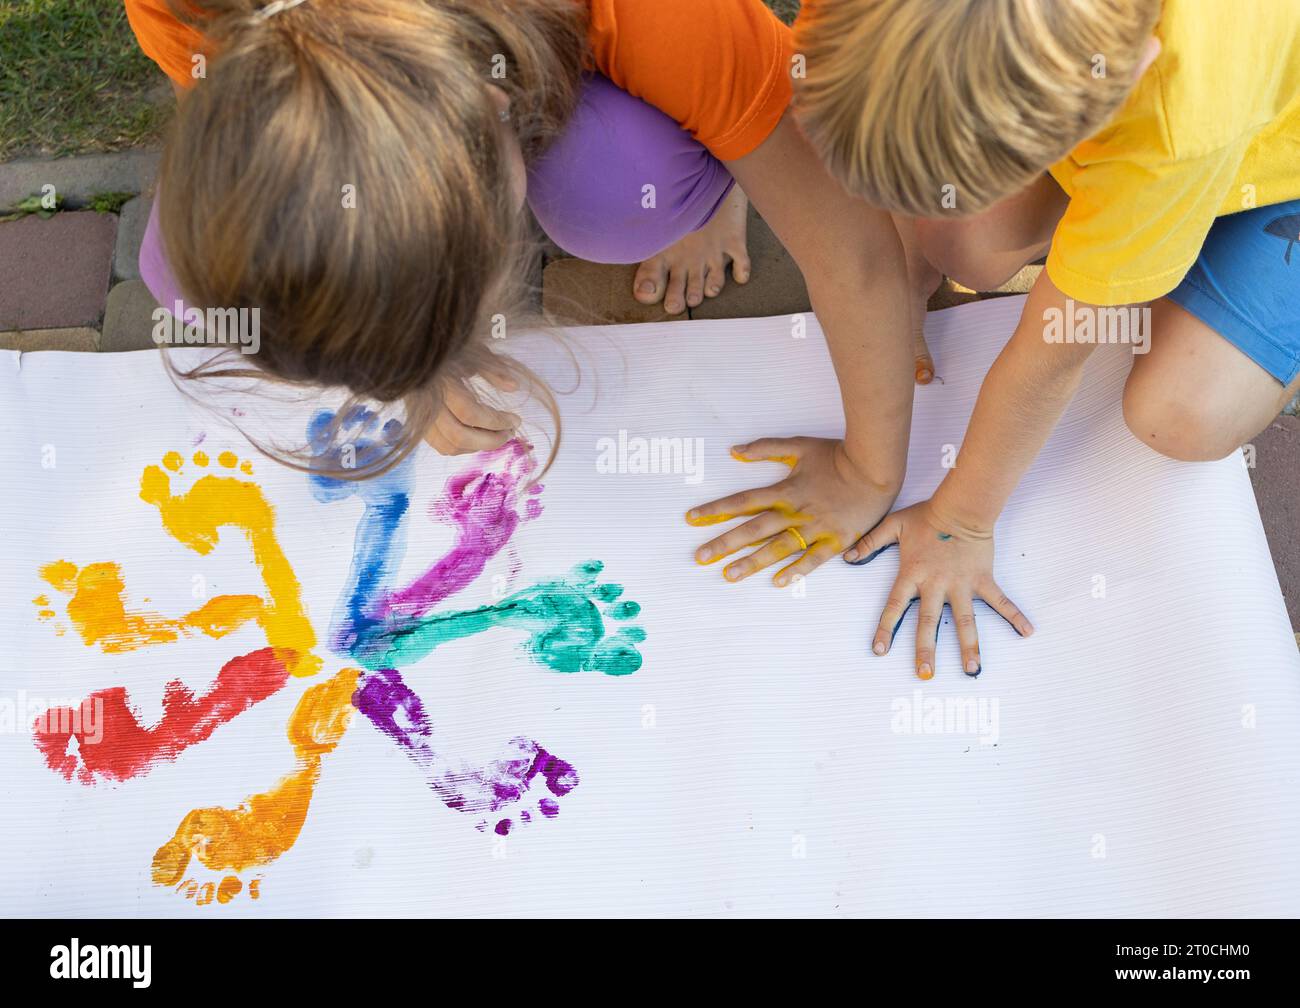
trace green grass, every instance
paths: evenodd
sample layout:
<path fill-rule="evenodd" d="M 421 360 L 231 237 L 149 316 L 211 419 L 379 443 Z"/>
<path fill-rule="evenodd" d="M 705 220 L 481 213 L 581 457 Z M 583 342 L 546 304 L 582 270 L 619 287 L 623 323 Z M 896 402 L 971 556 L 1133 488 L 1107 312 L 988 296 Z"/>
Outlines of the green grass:
<path fill-rule="evenodd" d="M 788 24 L 792 23 L 800 9 L 800 0 L 764 0 L 767 6 L 782 20 Z"/>
<path fill-rule="evenodd" d="M 156 66 L 141 52 L 129 27 L 121 0 L 0 0 L 0 162 L 17 157 L 104 151 L 140 145 L 156 138 L 170 110 L 170 91 Z"/>

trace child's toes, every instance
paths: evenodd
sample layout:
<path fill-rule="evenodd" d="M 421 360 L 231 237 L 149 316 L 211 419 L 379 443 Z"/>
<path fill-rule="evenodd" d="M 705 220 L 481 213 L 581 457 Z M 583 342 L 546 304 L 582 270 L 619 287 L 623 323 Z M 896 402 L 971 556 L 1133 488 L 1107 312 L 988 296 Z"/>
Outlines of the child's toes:
<path fill-rule="evenodd" d="M 665 311 L 669 314 L 679 314 L 686 309 L 687 269 L 683 266 L 670 270 L 667 278 L 663 303 Z"/>
<path fill-rule="evenodd" d="M 668 270 L 665 258 L 660 254 L 641 263 L 635 274 L 633 284 L 633 294 L 635 299 L 644 304 L 655 304 L 664 298 L 667 284 Z"/>
<path fill-rule="evenodd" d="M 704 289 L 706 297 L 713 298 L 720 294 L 725 285 L 726 279 L 726 268 L 725 261 L 720 257 L 708 261 Z"/>
<path fill-rule="evenodd" d="M 692 267 L 688 272 L 686 288 L 686 304 L 690 307 L 697 307 L 704 301 L 705 265 L 702 263 Z"/>
<path fill-rule="evenodd" d="M 737 284 L 746 284 L 750 278 L 751 264 L 746 245 L 743 241 L 738 245 L 726 250 L 732 261 L 732 276 Z"/>

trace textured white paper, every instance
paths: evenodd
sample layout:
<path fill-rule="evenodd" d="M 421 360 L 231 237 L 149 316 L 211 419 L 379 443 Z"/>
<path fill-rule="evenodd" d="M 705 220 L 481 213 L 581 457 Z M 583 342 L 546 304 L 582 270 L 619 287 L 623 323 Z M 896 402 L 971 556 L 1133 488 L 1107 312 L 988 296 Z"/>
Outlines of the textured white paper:
<path fill-rule="evenodd" d="M 574 768 L 580 783 L 557 798 L 537 779 L 517 803 L 485 813 L 449 809 L 410 755 L 359 713 L 325 756 L 302 830 L 280 857 L 237 871 L 191 861 L 177 885 L 154 884 L 150 862 L 192 808 L 238 808 L 296 769 L 285 728 L 304 691 L 354 663 L 330 650 L 330 626 L 348 575 L 361 500 L 318 501 L 304 476 L 260 457 L 221 421 L 175 392 L 156 355 L 0 354 L 0 535 L 0 698 L 18 713 L 0 735 L 0 912 L 6 915 L 1291 915 L 1300 911 L 1300 667 L 1242 457 L 1196 466 L 1161 459 L 1126 432 L 1118 406 L 1126 365 L 1122 353 L 1095 354 L 1079 395 L 1005 513 L 998 531 L 997 578 L 1039 629 L 1026 641 L 981 607 L 982 677 L 964 677 L 946 612 L 933 681 L 912 676 L 913 607 L 888 658 L 872 657 L 868 643 L 898 564 L 895 550 L 858 569 L 833 561 L 795 589 L 776 590 L 764 576 L 733 587 L 691 555 L 709 533 L 683 523 L 689 506 L 780 476 L 781 466 L 731 461 L 728 446 L 764 435 L 834 435 L 842 429 L 839 396 L 816 321 L 781 318 L 572 330 L 559 334 L 584 364 L 580 390 L 562 399 L 566 422 L 559 460 L 545 478 L 540 510 L 441 611 L 472 611 L 598 559 L 601 582 L 624 586 L 620 601 L 596 601 L 609 637 L 630 624 L 645 628 L 634 673 L 558 672 L 537 661 L 524 630 L 503 625 L 453 641 L 400 671 L 438 729 L 439 754 L 468 767 L 491 763 L 514 737 L 535 740 Z M 200 696 L 226 661 L 267 644 L 256 625 L 112 654 L 82 640 L 60 594 L 38 572 L 52 561 L 119 564 L 130 604 L 175 619 L 218 593 L 264 593 L 247 541 L 231 527 L 205 556 L 176 541 L 141 495 L 141 473 L 174 450 L 185 459 L 178 486 L 202 474 L 192 455 L 206 452 L 209 472 L 258 484 L 275 508 L 277 538 L 298 578 L 322 665 L 127 781 L 66 779 L 48 766 L 28 727 L 32 700 L 69 702 L 120 685 L 146 728 L 163 715 L 162 686 L 175 678 Z M 961 437 L 983 375 L 1013 326 L 1022 301 L 1012 298 L 939 313 L 930 325 L 942 380 L 918 390 L 905 504 L 929 494 Z M 426 513 L 452 474 L 476 463 L 420 452 L 399 582 L 415 579 L 452 545 L 452 529 Z M 630 452 L 641 438 L 703 439 L 702 471 L 618 472 L 620 431 Z M 563 352 L 553 341 L 523 337 L 513 349 L 561 376 Z M 313 406 L 286 409 L 285 436 L 300 438 Z M 983 714 L 974 724 L 943 723 L 943 702 Z M 227 450 L 253 462 L 251 477 L 216 461 Z M 642 608 L 631 620 L 613 621 L 610 607 L 633 600 Z M 227 903 L 213 896 L 230 876 L 240 889 Z"/>

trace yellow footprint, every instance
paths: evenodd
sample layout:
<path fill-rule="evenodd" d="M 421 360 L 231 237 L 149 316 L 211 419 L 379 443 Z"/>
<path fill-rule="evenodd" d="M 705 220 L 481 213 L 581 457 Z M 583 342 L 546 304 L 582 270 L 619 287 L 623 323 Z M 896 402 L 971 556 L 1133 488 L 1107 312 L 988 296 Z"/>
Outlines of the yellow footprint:
<path fill-rule="evenodd" d="M 221 452 L 216 462 L 228 473 L 203 472 L 183 495 L 173 492 L 173 485 L 182 474 L 186 465 L 178 452 L 169 452 L 158 466 L 147 466 L 141 477 L 141 498 L 158 508 L 164 527 L 179 541 L 205 556 L 218 544 L 220 527 L 238 528 L 246 537 L 269 593 L 260 618 L 269 644 L 293 675 L 310 676 L 320 670 L 321 660 L 311 653 L 316 643 L 316 636 L 302 604 L 300 584 L 274 533 L 274 510 L 258 485 L 234 474 L 236 469 L 248 476 L 252 465 L 240 462 L 233 452 Z M 193 454 L 191 463 L 200 470 L 208 469 L 211 459 L 202 451 Z"/>
<path fill-rule="evenodd" d="M 214 597 L 192 612 L 176 619 L 145 611 L 128 609 L 124 598 L 125 587 L 120 566 L 112 562 L 92 563 L 81 569 L 65 559 L 45 565 L 39 575 L 56 591 L 67 596 L 66 614 L 86 645 L 99 647 L 104 653 L 124 653 L 143 647 L 175 641 L 181 636 L 197 631 L 213 638 L 222 638 L 249 621 L 262 621 L 263 601 L 255 595 L 225 595 Z M 48 595 L 42 594 L 33 600 L 38 607 L 38 618 L 49 621 L 57 615 Z"/>
<path fill-rule="evenodd" d="M 336 748 L 353 715 L 352 699 L 361 672 L 349 668 L 305 691 L 292 713 L 287 730 L 299 766 L 270 791 L 250 797 L 238 809 L 210 808 L 192 810 L 184 817 L 173 837 L 156 852 L 151 873 L 156 885 L 181 886 L 185 895 L 186 872 L 193 857 L 213 872 L 241 872 L 270 863 L 287 851 L 300 834 L 320 773 L 322 757 Z M 213 893 L 220 899 L 220 886 Z"/>

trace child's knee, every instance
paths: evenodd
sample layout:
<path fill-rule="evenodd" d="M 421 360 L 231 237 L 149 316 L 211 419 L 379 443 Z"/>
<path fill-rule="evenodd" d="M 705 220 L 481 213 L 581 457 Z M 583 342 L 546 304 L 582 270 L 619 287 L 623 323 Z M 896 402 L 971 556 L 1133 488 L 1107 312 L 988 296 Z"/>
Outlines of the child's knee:
<path fill-rule="evenodd" d="M 1241 444 L 1235 438 L 1231 418 L 1223 416 L 1206 403 L 1176 401 L 1160 395 L 1145 381 L 1131 377 L 1123 395 L 1123 414 L 1129 430 L 1139 439 L 1164 456 L 1175 460 L 1191 462 L 1215 461 L 1226 457 L 1239 448 Z"/>
<path fill-rule="evenodd" d="M 1019 266 L 1009 270 L 989 254 L 988 236 L 978 217 L 948 220 L 918 219 L 916 223 L 917 240 L 923 255 L 933 267 L 959 284 L 974 290 L 992 290 L 1002 285 L 1014 275 Z"/>
<path fill-rule="evenodd" d="M 527 195 L 533 214 L 549 237 L 567 252 L 598 263 L 634 263 L 653 256 L 704 225 L 721 204 L 733 181 L 725 166 L 668 115 L 597 75 L 586 79 L 580 103 L 565 128 L 530 171 Z"/>

